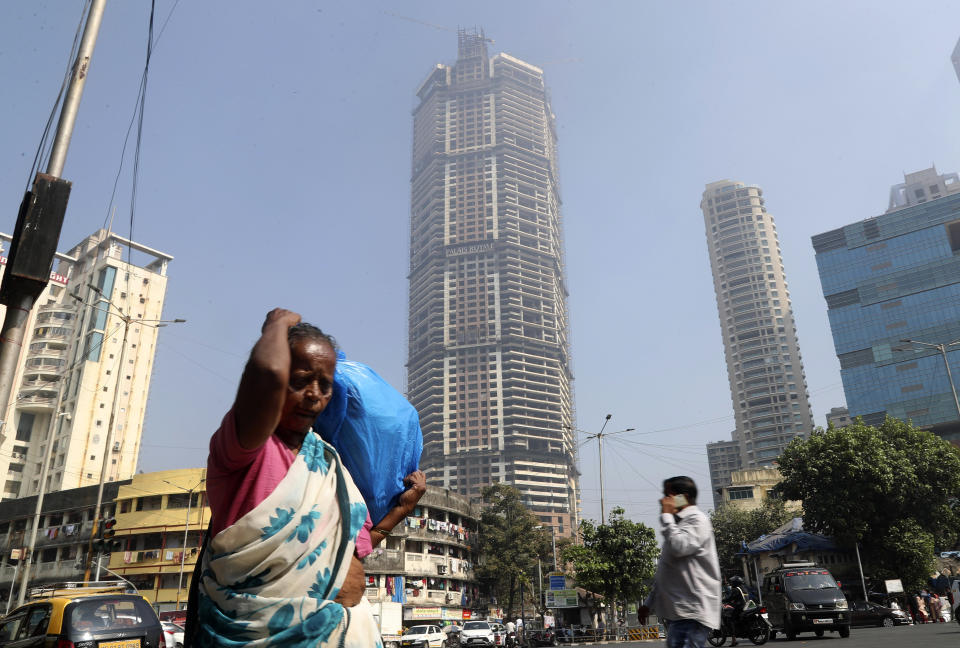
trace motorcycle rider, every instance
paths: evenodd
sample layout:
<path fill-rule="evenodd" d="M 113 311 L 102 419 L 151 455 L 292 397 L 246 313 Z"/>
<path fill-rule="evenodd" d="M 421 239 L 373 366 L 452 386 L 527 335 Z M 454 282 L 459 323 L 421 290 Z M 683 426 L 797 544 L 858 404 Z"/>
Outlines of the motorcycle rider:
<path fill-rule="evenodd" d="M 722 600 L 724 605 L 722 619 L 732 640 L 731 646 L 738 646 L 736 629 L 743 610 L 746 606 L 749 599 L 743 579 L 739 576 L 733 576 L 729 581 L 730 586 L 729 590 Z"/>

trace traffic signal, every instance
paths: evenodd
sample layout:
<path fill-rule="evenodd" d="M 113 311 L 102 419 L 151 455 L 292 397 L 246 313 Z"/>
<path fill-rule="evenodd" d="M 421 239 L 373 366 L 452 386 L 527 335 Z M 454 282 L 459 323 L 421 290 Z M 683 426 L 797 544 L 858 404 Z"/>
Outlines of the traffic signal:
<path fill-rule="evenodd" d="M 104 553 L 110 553 L 119 548 L 120 542 L 114 539 L 116 532 L 115 528 L 118 521 L 113 517 L 109 517 L 102 520 L 100 536 L 102 538 L 100 550 Z"/>
<path fill-rule="evenodd" d="M 104 519 L 101 526 L 100 537 L 106 540 L 112 539 L 116 534 L 115 527 L 117 522 L 114 517 L 109 517 Z"/>
<path fill-rule="evenodd" d="M 114 547 L 120 543 L 113 539 L 116 533 L 115 528 L 117 522 L 114 517 L 108 517 L 101 520 L 98 526 L 96 537 L 92 544 L 94 553 L 109 553 L 117 547 Z"/>

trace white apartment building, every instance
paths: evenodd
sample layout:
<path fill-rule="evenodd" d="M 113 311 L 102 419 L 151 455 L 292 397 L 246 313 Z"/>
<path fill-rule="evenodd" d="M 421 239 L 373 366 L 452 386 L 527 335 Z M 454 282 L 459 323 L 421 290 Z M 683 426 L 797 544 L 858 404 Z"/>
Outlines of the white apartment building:
<path fill-rule="evenodd" d="M 795 437 L 806 437 L 813 429 L 813 418 L 775 222 L 766 209 L 762 191 L 759 187 L 728 180 L 707 184 L 701 202 L 736 425 L 733 438 L 740 446 L 740 469 L 750 469 L 773 465 L 785 446 Z"/>
<path fill-rule="evenodd" d="M 48 435 L 54 431 L 53 448 L 46 486 L 50 490 L 72 489 L 98 483 L 105 460 L 107 482 L 129 478 L 135 473 L 157 339 L 166 288 L 166 266 L 173 257 L 131 241 L 106 230 L 99 230 L 65 253 L 58 253 L 50 282 L 37 301 L 29 317 L 15 386 L 3 418 L 6 422 L 0 434 L 0 474 L 5 474 L 1 495 L 4 500 L 37 494 Z M 106 447 L 112 419 L 113 432 L 110 447 Z M 121 347 L 126 331 L 126 350 Z"/>

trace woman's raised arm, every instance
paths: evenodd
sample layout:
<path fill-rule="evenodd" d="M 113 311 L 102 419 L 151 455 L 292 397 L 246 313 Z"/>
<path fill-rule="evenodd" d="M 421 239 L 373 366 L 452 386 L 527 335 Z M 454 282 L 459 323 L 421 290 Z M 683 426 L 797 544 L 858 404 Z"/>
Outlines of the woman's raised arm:
<path fill-rule="evenodd" d="M 262 335 L 253 348 L 243 373 L 234 405 L 234 409 L 238 441 L 245 449 L 256 449 L 263 445 L 276 429 L 281 417 L 290 375 L 291 355 L 288 339 L 288 329 L 301 321 L 301 315 L 285 309 L 277 308 L 269 312 L 262 327 Z"/>

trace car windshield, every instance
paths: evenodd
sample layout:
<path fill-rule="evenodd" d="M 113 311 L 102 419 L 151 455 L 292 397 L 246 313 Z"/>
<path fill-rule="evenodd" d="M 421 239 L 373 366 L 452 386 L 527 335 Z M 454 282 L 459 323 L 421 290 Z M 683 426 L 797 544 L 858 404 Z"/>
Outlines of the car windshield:
<path fill-rule="evenodd" d="M 787 575 L 784 580 L 788 590 L 811 590 L 837 588 L 836 582 L 830 574 L 826 572 L 808 572 L 791 575 Z"/>
<path fill-rule="evenodd" d="M 67 607 L 65 625 L 77 632 L 100 632 L 108 630 L 158 625 L 158 620 L 152 608 L 142 599 L 136 597 L 114 598 L 99 598 L 79 599 Z"/>
<path fill-rule="evenodd" d="M 420 625 L 418 626 L 414 626 L 408 629 L 404 634 L 424 634 L 428 633 L 428 626 L 424 625 Z"/>
<path fill-rule="evenodd" d="M 463 625 L 463 630 L 485 630 L 490 629 L 490 625 L 486 622 L 468 622 Z"/>

